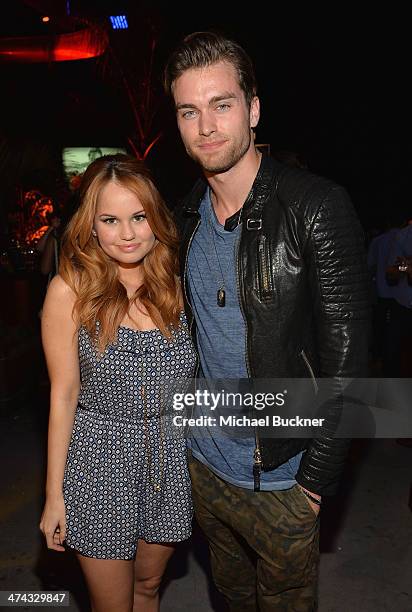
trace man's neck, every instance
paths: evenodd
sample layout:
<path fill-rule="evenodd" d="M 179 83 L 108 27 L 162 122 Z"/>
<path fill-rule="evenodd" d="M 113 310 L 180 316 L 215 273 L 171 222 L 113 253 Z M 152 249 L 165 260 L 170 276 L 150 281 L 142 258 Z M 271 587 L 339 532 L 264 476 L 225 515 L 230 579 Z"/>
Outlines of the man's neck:
<path fill-rule="evenodd" d="M 223 226 L 227 218 L 235 214 L 243 205 L 249 193 L 259 169 L 261 158 L 261 153 L 254 149 L 235 166 L 225 173 L 213 175 L 207 178 L 211 191 L 210 195 L 212 204 L 218 220 Z"/>

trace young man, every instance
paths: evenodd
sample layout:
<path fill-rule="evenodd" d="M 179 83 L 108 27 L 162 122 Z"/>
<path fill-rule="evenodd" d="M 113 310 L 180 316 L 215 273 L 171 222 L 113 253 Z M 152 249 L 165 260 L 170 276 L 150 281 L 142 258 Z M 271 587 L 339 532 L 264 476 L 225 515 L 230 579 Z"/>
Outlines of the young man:
<path fill-rule="evenodd" d="M 258 379 L 308 377 L 353 377 L 364 375 L 367 361 L 367 322 L 369 317 L 366 259 L 363 244 L 363 232 L 344 188 L 302 169 L 288 167 L 260 154 L 254 143 L 254 129 L 259 122 L 260 108 L 252 63 L 245 51 L 235 42 L 212 32 L 197 32 L 186 37 L 169 58 L 164 75 L 165 88 L 175 102 L 178 127 L 187 152 L 201 167 L 205 178 L 198 181 L 176 214 L 181 234 L 181 270 L 188 315 L 200 357 L 201 374 L 208 379 Z M 332 410 L 330 420 L 317 439 L 262 437 L 257 427 L 254 437 L 234 439 L 228 436 L 204 435 L 190 439 L 191 471 L 196 517 L 209 542 L 214 580 L 233 611 L 272 610 L 313 610 L 316 600 L 319 522 L 318 517 L 322 496 L 335 490 L 347 453 L 348 441 L 334 437 L 339 410 Z"/>

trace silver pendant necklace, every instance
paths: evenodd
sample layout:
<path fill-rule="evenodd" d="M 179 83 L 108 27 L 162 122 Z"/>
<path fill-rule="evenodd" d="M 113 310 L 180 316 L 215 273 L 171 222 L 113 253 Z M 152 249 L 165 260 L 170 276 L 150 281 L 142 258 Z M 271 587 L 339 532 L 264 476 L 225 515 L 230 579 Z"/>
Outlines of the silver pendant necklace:
<path fill-rule="evenodd" d="M 207 224 L 208 228 L 212 241 L 215 255 L 218 265 L 220 271 L 221 279 L 221 283 L 217 282 L 218 287 L 216 297 L 217 307 L 225 307 L 226 303 L 226 296 L 225 279 L 218 254 L 214 234 L 215 230 L 212 225 L 211 217 L 213 213 L 213 207 L 212 200 L 210 194 L 210 209 L 207 213 Z M 243 207 L 243 205 L 239 213 L 238 223 L 237 223 L 236 227 L 240 226 Z M 235 249 L 236 249 L 237 244 L 236 242 Z"/>

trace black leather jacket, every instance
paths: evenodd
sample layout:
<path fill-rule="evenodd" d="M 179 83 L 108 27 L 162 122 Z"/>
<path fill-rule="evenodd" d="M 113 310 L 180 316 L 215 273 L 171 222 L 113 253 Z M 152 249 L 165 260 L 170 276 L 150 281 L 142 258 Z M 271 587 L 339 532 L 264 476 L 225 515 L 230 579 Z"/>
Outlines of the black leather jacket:
<path fill-rule="evenodd" d="M 241 235 L 238 250 L 238 278 L 239 296 L 247 327 L 247 365 L 250 378 L 337 377 L 347 378 L 367 376 L 367 367 L 370 312 L 364 234 L 354 209 L 345 190 L 334 182 L 306 171 L 280 164 L 268 156 L 262 156 L 261 166 L 243 208 Z M 334 438 L 333 433 L 340 413 L 332 410 L 328 424 L 322 428 L 322 436 L 311 439 L 284 439 L 257 437 L 262 469 L 268 472 L 306 448 L 296 479 L 303 487 L 320 494 L 331 494 L 335 492 L 348 450 L 349 440 Z M 198 209 L 206 187 L 205 179 L 199 179 L 190 193 L 176 210 L 176 218 L 181 238 L 180 261 L 184 292 L 186 314 L 195 341 L 195 328 L 192 311 L 187 298 L 186 276 L 187 256 L 191 241 L 200 221 Z"/>

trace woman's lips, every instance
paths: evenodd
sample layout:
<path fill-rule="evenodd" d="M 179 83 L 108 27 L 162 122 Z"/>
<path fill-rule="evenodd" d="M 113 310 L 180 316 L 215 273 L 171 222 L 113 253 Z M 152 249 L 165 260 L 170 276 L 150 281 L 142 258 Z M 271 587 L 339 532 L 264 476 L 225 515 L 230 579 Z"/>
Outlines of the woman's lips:
<path fill-rule="evenodd" d="M 119 248 L 124 252 L 132 252 L 136 250 L 139 246 L 139 244 L 131 244 L 129 245 L 119 245 L 118 248 Z"/>

